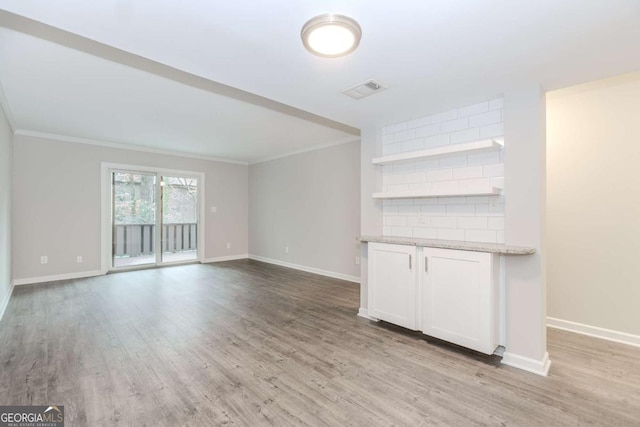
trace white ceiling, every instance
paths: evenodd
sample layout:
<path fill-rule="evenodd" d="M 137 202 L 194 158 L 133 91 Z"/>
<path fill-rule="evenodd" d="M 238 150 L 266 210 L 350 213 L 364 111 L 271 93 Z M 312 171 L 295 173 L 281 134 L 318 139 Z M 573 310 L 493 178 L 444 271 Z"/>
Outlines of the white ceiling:
<path fill-rule="evenodd" d="M 403 120 L 489 97 L 524 83 L 540 83 L 549 90 L 629 72 L 640 70 L 640 0 L 587 1 L 581 0 L 514 0 L 326 1 L 309 0 L 211 1 L 104 0 L 99 2 L 56 1 L 54 8 L 50 2 L 0 0 L 0 8 L 43 22 L 226 85 L 236 87 L 357 128 Z M 25 35 L 1 31 L 0 80 L 20 128 L 151 145 L 250 161 L 349 137 L 348 133 L 209 93 Z M 357 19 L 364 31 L 359 50 L 343 59 L 316 58 L 305 51 L 299 37 L 300 28 L 308 18 L 324 12 L 342 13 Z M 372 77 L 390 87 L 387 91 L 356 102 L 339 91 Z"/>

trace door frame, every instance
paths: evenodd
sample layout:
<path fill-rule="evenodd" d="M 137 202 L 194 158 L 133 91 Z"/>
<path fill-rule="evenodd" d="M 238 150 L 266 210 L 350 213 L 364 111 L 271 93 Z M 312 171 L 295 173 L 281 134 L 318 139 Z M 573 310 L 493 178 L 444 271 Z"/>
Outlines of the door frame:
<path fill-rule="evenodd" d="M 188 171 L 118 163 L 101 162 L 101 273 L 105 274 L 110 271 L 125 271 L 129 269 L 135 269 L 190 263 L 195 261 L 202 262 L 205 252 L 205 208 L 204 204 L 205 184 L 205 173 L 197 171 Z M 197 258 L 193 260 L 167 263 L 161 263 L 161 253 L 156 253 L 156 261 L 153 265 L 128 268 L 112 268 L 112 241 L 113 237 L 112 228 L 112 186 L 111 174 L 112 170 L 147 173 L 155 173 L 157 177 L 157 188 L 161 191 L 160 183 L 163 176 L 180 176 L 196 178 L 198 182 L 198 205 Z M 156 227 L 156 239 L 161 232 L 160 227 Z M 157 215 L 162 216 L 161 206 L 157 211 Z M 161 238 L 155 241 L 160 243 L 161 248 Z M 160 199 L 159 193 L 156 200 Z"/>

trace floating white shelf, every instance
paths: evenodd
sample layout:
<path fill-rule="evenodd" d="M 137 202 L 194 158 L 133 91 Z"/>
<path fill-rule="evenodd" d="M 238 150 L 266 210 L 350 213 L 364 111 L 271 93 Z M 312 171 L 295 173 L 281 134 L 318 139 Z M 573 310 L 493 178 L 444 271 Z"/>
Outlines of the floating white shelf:
<path fill-rule="evenodd" d="M 439 157 L 448 155 L 489 150 L 503 148 L 503 142 L 493 139 L 487 139 L 468 143 L 456 144 L 409 152 L 390 155 L 375 158 L 371 161 L 375 165 L 383 165 L 393 163 L 432 157 Z"/>
<path fill-rule="evenodd" d="M 388 199 L 411 198 L 451 197 L 462 196 L 491 196 L 500 195 L 502 190 L 496 187 L 488 186 L 469 189 L 430 190 L 422 191 L 409 191 L 383 192 L 373 193 L 372 197 L 375 199 Z"/>

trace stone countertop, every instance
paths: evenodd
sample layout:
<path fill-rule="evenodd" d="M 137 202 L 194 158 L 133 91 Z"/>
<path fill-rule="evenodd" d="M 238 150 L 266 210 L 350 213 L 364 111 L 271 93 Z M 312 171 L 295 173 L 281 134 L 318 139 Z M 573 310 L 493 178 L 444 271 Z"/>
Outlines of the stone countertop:
<path fill-rule="evenodd" d="M 485 252 L 503 255 L 529 255 L 535 253 L 535 248 L 529 247 L 510 246 L 502 244 L 456 241 L 449 240 L 429 239 L 404 237 L 384 236 L 360 236 L 359 239 L 362 242 L 383 243 L 407 245 L 447 249 L 473 251 L 478 252 Z"/>

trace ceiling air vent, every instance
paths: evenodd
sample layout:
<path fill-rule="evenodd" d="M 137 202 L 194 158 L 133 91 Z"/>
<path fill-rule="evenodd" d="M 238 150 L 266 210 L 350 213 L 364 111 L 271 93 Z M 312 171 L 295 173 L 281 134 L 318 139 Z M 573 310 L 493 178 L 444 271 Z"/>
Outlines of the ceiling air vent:
<path fill-rule="evenodd" d="M 387 88 L 382 84 L 372 79 L 366 81 L 349 88 L 342 91 L 342 93 L 357 100 L 361 99 L 365 97 L 370 96 Z"/>

